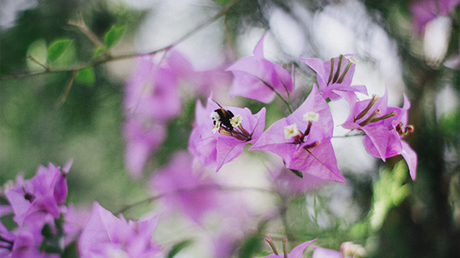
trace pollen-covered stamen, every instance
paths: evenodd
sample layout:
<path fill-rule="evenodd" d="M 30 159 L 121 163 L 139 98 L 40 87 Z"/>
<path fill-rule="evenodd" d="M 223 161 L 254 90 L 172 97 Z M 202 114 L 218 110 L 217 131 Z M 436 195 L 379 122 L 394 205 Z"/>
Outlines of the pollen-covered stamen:
<path fill-rule="evenodd" d="M 395 128 L 399 135 L 401 136 L 405 136 L 409 133 L 412 133 L 414 131 L 414 127 L 411 125 L 409 125 L 404 128 L 403 127 L 403 123 L 401 122 L 395 127 L 397 128 Z"/>
<path fill-rule="evenodd" d="M 298 130 L 296 123 L 289 125 L 284 127 L 285 140 L 286 139 L 288 140 L 293 138 L 295 142 L 296 143 L 300 143 L 302 140 L 304 135 Z"/>
<path fill-rule="evenodd" d="M 374 118 L 369 122 L 373 123 L 371 122 L 377 122 L 391 117 L 396 115 L 396 112 L 394 111 L 391 112 L 385 115 L 380 117 Z"/>
<path fill-rule="evenodd" d="M 376 110 L 366 119 L 360 123 L 359 124 L 360 126 L 364 126 L 370 123 L 376 116 L 380 114 L 380 110 L 378 109 Z"/>
<path fill-rule="evenodd" d="M 318 121 L 319 117 L 319 113 L 312 112 L 308 112 L 303 115 L 303 119 L 304 121 L 308 121 L 308 124 L 306 129 L 304 133 L 304 136 L 309 135 L 310 129 L 311 131 L 312 122 L 314 122 Z"/>
<path fill-rule="evenodd" d="M 350 56 L 346 56 L 345 58 L 349 61 L 344 71 L 341 76 L 338 80 L 337 82 L 339 83 L 343 83 L 341 82 L 343 81 L 345 76 L 349 70 L 351 66 L 351 65 L 355 63 L 355 60 Z"/>
<path fill-rule="evenodd" d="M 287 247 L 287 242 L 288 240 L 285 236 L 283 239 L 283 254 L 284 258 L 288 258 Z"/>
<path fill-rule="evenodd" d="M 274 244 L 273 243 L 272 238 L 270 237 L 266 237 L 264 240 L 269 244 L 272 250 L 275 255 L 278 255 L 278 252 Z"/>
<path fill-rule="evenodd" d="M 343 58 L 343 55 L 340 55 L 338 65 L 337 71 L 334 76 L 333 83 L 336 83 L 338 79 L 338 77 L 340 73 L 341 66 Z"/>
<path fill-rule="evenodd" d="M 331 68 L 328 80 L 327 85 L 330 85 L 333 75 L 334 67 L 334 59 L 331 59 Z"/>
<path fill-rule="evenodd" d="M 366 108 L 358 114 L 359 115 L 355 117 L 354 122 L 355 122 L 365 116 L 375 103 L 378 99 L 379 97 L 376 95 L 372 95 L 372 97 Z"/>

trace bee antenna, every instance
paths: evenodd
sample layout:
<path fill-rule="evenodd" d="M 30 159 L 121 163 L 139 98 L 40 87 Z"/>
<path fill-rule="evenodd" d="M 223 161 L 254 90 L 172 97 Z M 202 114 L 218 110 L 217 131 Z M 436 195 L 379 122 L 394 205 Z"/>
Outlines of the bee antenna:
<path fill-rule="evenodd" d="M 218 102 L 213 99 L 211 100 L 216 103 L 219 107 L 223 109 L 223 108 Z"/>

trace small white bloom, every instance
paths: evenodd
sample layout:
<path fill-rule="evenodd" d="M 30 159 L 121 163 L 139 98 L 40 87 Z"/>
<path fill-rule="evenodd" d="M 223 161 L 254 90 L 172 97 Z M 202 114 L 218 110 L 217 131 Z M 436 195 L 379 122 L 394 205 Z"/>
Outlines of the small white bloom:
<path fill-rule="evenodd" d="M 353 58 L 355 57 L 351 56 L 343 56 L 351 63 L 356 64 L 357 62 L 357 60 Z"/>
<path fill-rule="evenodd" d="M 214 134 L 219 131 L 219 130 L 221 126 L 221 122 L 217 121 L 215 124 L 214 128 L 212 130 L 213 134 Z"/>
<path fill-rule="evenodd" d="M 308 112 L 303 115 L 303 120 L 306 121 L 311 121 L 313 122 L 318 121 L 319 117 L 319 113 L 312 112 Z"/>
<path fill-rule="evenodd" d="M 301 132 L 297 129 L 297 125 L 295 123 L 284 127 L 285 138 L 288 139 L 290 139 L 296 136 L 300 136 L 301 134 Z"/>
<path fill-rule="evenodd" d="M 230 121 L 231 125 L 235 128 L 239 126 L 241 124 L 242 120 L 242 116 L 239 114 L 235 116 L 230 119 Z"/>

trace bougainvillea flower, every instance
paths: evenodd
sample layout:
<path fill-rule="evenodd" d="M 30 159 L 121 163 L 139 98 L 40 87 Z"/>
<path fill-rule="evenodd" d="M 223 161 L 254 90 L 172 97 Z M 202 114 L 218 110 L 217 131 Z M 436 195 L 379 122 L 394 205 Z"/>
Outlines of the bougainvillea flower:
<path fill-rule="evenodd" d="M 186 57 L 179 52 L 173 50 L 168 52 L 168 57 L 165 62 L 177 76 L 179 85 L 187 88 L 187 93 L 191 90 L 198 95 L 206 97 L 216 88 L 229 87 L 234 77 L 229 73 L 223 70 L 228 66 L 227 62 L 213 69 L 200 71 L 195 70 L 193 66 Z"/>
<path fill-rule="evenodd" d="M 263 54 L 263 43 L 265 35 L 260 40 L 253 51 L 254 56 L 243 58 L 232 65 L 225 71 L 230 71 L 234 74 L 234 79 L 230 93 L 231 97 L 237 95 L 256 100 L 261 102 L 268 103 L 272 101 L 276 94 L 275 91 L 282 94 L 291 92 L 293 88 L 291 75 L 287 70 L 276 64 L 266 59 Z"/>
<path fill-rule="evenodd" d="M 301 178 L 295 174 L 289 169 L 284 166 L 278 166 L 270 170 L 271 181 L 273 181 L 276 186 L 278 192 L 282 194 L 286 194 L 290 195 L 295 194 L 304 194 L 308 192 L 313 191 L 324 185 L 328 181 L 314 176 L 308 173 L 303 173 L 303 177 Z"/>
<path fill-rule="evenodd" d="M 287 250 L 286 249 L 287 242 L 287 238 L 283 238 L 283 253 L 279 253 L 273 243 L 271 238 L 269 237 L 268 237 L 264 240 L 268 242 L 274 253 L 267 256 L 261 257 L 259 258 L 302 258 L 304 250 L 311 244 L 316 241 L 316 239 L 306 242 L 303 243 L 294 247 L 286 256 Z"/>
<path fill-rule="evenodd" d="M 363 246 L 354 243 L 350 241 L 346 241 L 348 242 L 343 242 L 340 247 L 341 250 L 339 251 L 334 250 L 320 247 L 319 246 L 315 247 L 313 253 L 312 258 L 352 258 L 365 257 L 367 254 Z"/>
<path fill-rule="evenodd" d="M 266 109 L 262 108 L 257 114 L 253 115 L 248 108 L 228 107 L 222 107 L 212 100 L 212 96 L 208 98 L 206 107 L 203 107 L 200 101 L 197 102 L 195 111 L 196 119 L 196 123 L 194 129 L 192 130 L 189 142 L 189 150 L 202 165 L 207 167 L 214 168 L 218 171 L 225 164 L 231 161 L 242 153 L 244 145 L 256 142 L 264 130 Z"/>
<path fill-rule="evenodd" d="M 135 115 L 143 117 L 147 119 L 165 121 L 179 114 L 181 107 L 181 102 L 178 93 L 178 85 L 176 75 L 171 68 L 167 67 L 166 68 L 154 63 L 151 56 L 138 58 L 138 64 L 135 72 L 128 81 L 125 90 L 124 108 L 127 116 Z"/>
<path fill-rule="evenodd" d="M 163 141 L 166 135 L 166 127 L 163 122 L 148 122 L 141 118 L 131 117 L 126 120 L 124 125 L 123 132 L 126 141 L 125 154 L 125 163 L 128 170 L 134 177 L 139 177 L 141 174 L 145 163 L 152 152 L 157 149 Z"/>
<path fill-rule="evenodd" d="M 60 204 L 64 204 L 68 193 L 66 181 L 66 173 L 61 172 L 60 167 L 55 167 L 53 164 L 49 163 L 49 167 L 39 166 L 36 175 L 32 179 L 22 182 L 23 180 L 19 180 L 18 184 L 7 190 L 5 194 L 12 207 L 15 215 L 14 215 L 13 219 L 21 226 L 28 217 L 44 211 L 50 214 L 55 218 L 59 218 L 61 210 L 59 206 Z"/>
<path fill-rule="evenodd" d="M 312 258 L 344 258 L 344 257 L 340 251 L 324 248 L 317 246 L 316 248 L 315 246 L 313 253 Z"/>
<path fill-rule="evenodd" d="M 333 122 L 330 110 L 326 102 L 319 93 L 317 88 L 314 86 L 312 91 L 303 104 L 290 115 L 277 121 L 268 128 L 250 150 L 268 151 L 276 154 L 283 158 L 287 168 L 304 172 L 325 180 L 344 182 L 345 180 L 337 167 L 337 163 L 331 141 L 333 130 Z"/>
<path fill-rule="evenodd" d="M 127 221 L 122 217 L 118 218 L 95 202 L 93 205 L 93 210 L 90 218 L 83 229 L 78 242 L 78 246 L 80 257 L 84 258 L 89 257 L 138 257 L 142 258 L 153 257 L 163 257 L 162 249 L 151 240 L 153 232 L 158 221 L 157 215 L 147 220 L 137 222 Z"/>
<path fill-rule="evenodd" d="M 339 57 L 333 58 L 325 62 L 318 58 L 307 58 L 309 59 L 300 58 L 300 60 L 307 64 L 312 69 L 316 72 L 318 86 L 323 98 L 326 99 L 336 100 L 341 97 L 333 91 L 345 91 L 358 92 L 367 95 L 367 88 L 363 85 L 351 86 L 352 80 L 355 70 L 356 65 L 352 55 L 340 55 Z"/>
<path fill-rule="evenodd" d="M 420 34 L 424 32 L 425 27 L 427 23 L 434 19 L 438 16 L 445 16 L 449 15 L 460 2 L 460 0 L 421 0 L 419 1 L 415 1 L 411 2 L 410 6 L 410 10 L 412 14 L 413 23 L 413 27 L 414 31 Z"/>
<path fill-rule="evenodd" d="M 389 132 L 387 142 L 387 147 L 384 154 L 385 157 L 391 157 L 401 154 L 408 164 L 410 174 L 412 179 L 415 180 L 416 176 L 417 156 L 414 150 L 406 142 L 401 139 L 407 135 L 407 134 L 413 132 L 414 128 L 410 125 L 408 125 L 408 116 L 407 114 L 411 104 L 405 94 L 404 97 L 404 104 L 402 108 L 396 107 L 388 107 L 386 113 L 395 113 L 395 115 L 383 120 L 383 124 Z M 380 157 L 380 154 L 375 146 L 376 146 L 368 135 L 365 135 L 363 141 L 364 146 L 370 154 L 376 157 Z"/>
<path fill-rule="evenodd" d="M 403 108 L 387 106 L 387 93 L 381 98 L 374 96 L 370 99 L 358 101 L 354 94 L 346 93 L 338 93 L 350 104 L 350 114 L 346 121 L 342 126 L 351 130 L 355 129 L 364 133 L 363 144 L 368 153 L 385 161 L 386 158 L 401 154 L 405 158 L 410 170 L 411 177 L 415 180 L 417 159 L 416 153 L 410 148 L 408 144 L 402 141 L 401 138 L 413 131 L 413 127 L 407 124 L 407 112 L 410 107 L 410 102 L 404 94 L 404 104 Z"/>
<path fill-rule="evenodd" d="M 169 164 L 165 167 L 159 170 L 151 179 L 151 190 L 164 197 L 161 199 L 169 211 L 179 207 L 182 212 L 190 217 L 195 223 L 200 223 L 201 219 L 206 212 L 218 206 L 216 198 L 216 191 L 220 186 L 211 179 L 203 176 L 203 169 L 192 169 L 193 165 L 193 157 L 189 154 L 185 152 L 177 152 L 174 156 Z"/>

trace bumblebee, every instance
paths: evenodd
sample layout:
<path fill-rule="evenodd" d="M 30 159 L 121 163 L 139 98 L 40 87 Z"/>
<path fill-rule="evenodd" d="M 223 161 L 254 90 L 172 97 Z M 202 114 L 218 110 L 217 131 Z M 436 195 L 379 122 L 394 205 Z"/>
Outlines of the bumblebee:
<path fill-rule="evenodd" d="M 211 117 L 213 119 L 213 123 L 217 128 L 220 124 L 220 126 L 229 131 L 233 130 L 233 126 L 231 124 L 230 119 L 234 117 L 234 115 L 230 110 L 226 110 L 221 106 L 217 103 L 215 103 L 221 107 L 217 109 L 212 112 Z"/>

